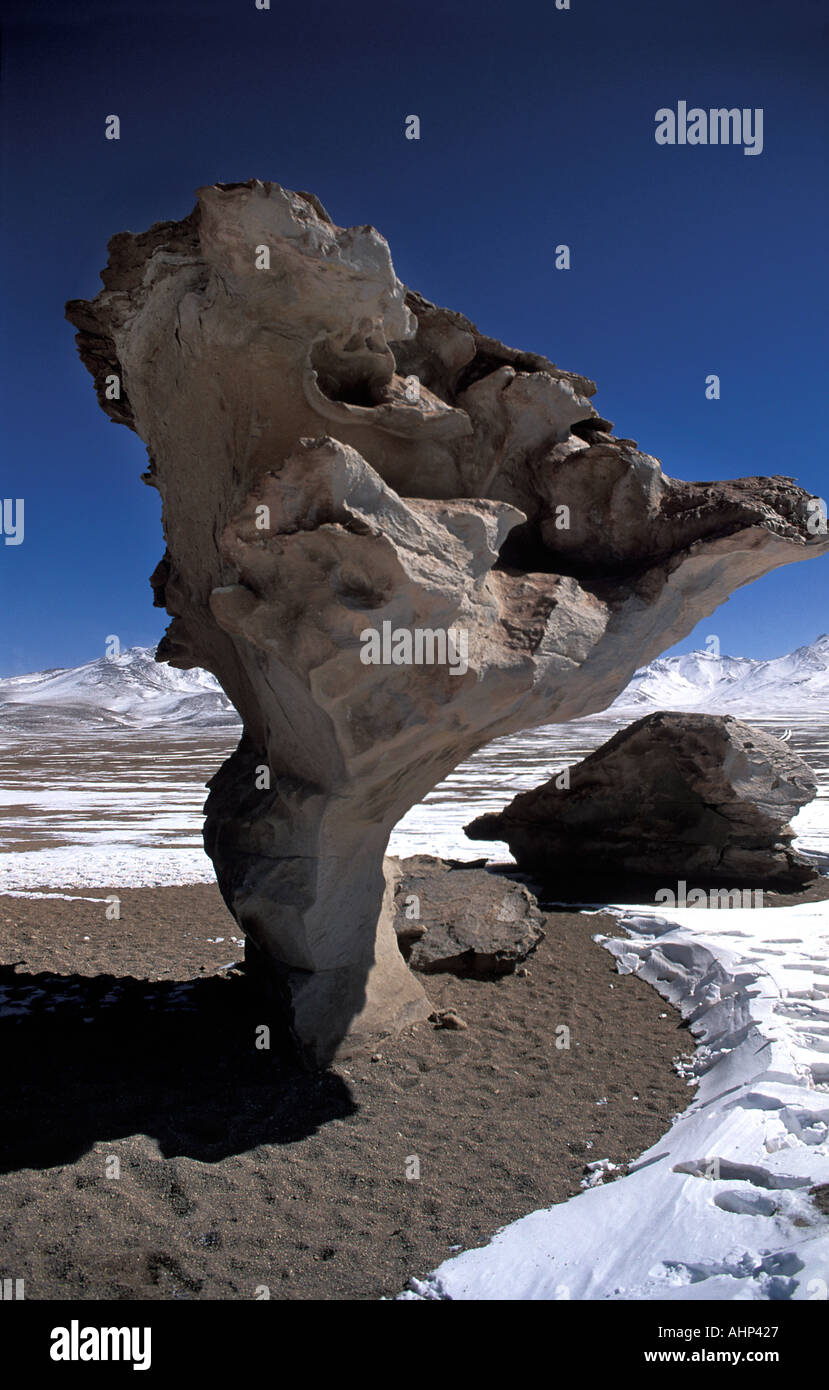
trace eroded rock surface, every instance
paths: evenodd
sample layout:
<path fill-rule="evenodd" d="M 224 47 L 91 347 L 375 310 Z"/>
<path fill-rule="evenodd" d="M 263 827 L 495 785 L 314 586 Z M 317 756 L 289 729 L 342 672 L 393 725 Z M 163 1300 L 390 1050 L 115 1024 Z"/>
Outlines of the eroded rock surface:
<path fill-rule="evenodd" d="M 692 484 L 665 477 L 657 459 L 616 437 L 591 405 L 594 383 L 533 353 L 506 348 L 458 314 L 429 303 L 397 280 L 385 240 L 372 227 L 337 228 L 314 196 L 255 181 L 202 188 L 191 216 L 112 238 L 100 294 L 66 307 L 105 412 L 140 433 L 149 453 L 146 481 L 159 489 L 167 549 L 152 578 L 156 603 L 173 615 L 157 659 L 214 672 L 244 720 L 244 739 L 211 785 L 204 836 L 223 894 L 251 944 L 251 956 L 279 988 L 298 1040 L 320 1061 L 332 1056 L 345 1037 L 392 1030 L 429 1011 L 425 994 L 396 952 L 383 868 L 383 851 L 392 826 L 463 758 L 497 735 L 602 709 L 624 688 L 634 671 L 680 638 L 738 587 L 783 564 L 822 552 L 828 541 L 808 531 L 808 497 L 786 477 Z M 468 664 L 363 664 L 361 634 L 389 622 L 391 631 L 456 629 L 468 638 Z"/>
<path fill-rule="evenodd" d="M 525 886 L 480 868 L 458 865 L 419 854 L 399 861 L 399 874 L 395 886 L 395 929 L 401 950 L 411 968 L 426 974 L 445 971 L 484 977 L 508 974 L 533 951 L 544 937 L 543 918 L 532 895 Z"/>
<path fill-rule="evenodd" d="M 791 848 L 794 834 L 788 821 L 818 793 L 814 772 L 787 744 L 730 716 L 658 712 L 629 725 L 569 772 L 569 787 L 558 787 L 556 778 L 515 798 L 502 812 L 479 817 L 466 828 L 469 838 L 506 840 L 520 867 L 563 889 L 588 897 L 599 886 L 613 890 L 628 881 L 646 880 L 675 890 L 678 880 L 699 887 L 721 885 L 730 888 L 798 888 L 818 878 L 817 868 Z"/>

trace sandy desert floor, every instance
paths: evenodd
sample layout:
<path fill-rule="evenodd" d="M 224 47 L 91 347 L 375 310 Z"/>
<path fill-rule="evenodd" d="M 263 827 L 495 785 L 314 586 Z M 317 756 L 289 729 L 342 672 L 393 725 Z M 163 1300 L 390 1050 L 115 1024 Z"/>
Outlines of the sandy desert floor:
<path fill-rule="evenodd" d="M 243 955 L 236 928 L 213 884 L 162 888 L 69 890 L 96 900 L 0 898 L 0 1033 L 5 1072 L 0 1115 L 0 1242 L 3 1275 L 25 1278 L 26 1298 L 253 1299 L 266 1287 L 273 1299 L 370 1299 L 397 1294 L 409 1277 L 430 1271 L 453 1250 L 485 1243 L 502 1224 L 579 1192 L 586 1164 L 605 1157 L 622 1164 L 656 1141 L 691 1095 L 671 1063 L 693 1045 L 677 1013 L 640 979 L 616 974 L 614 961 L 591 937 L 611 924 L 600 914 L 548 912 L 546 937 L 525 974 L 488 982 L 443 975 L 425 981 L 437 1007 L 455 1009 L 469 1025 L 463 1032 L 422 1025 L 355 1061 L 316 1076 L 299 1071 L 284 1051 L 254 1046 L 262 1009 L 233 963 Z M 120 921 L 107 921 L 103 899 L 111 892 L 120 896 Z M 570 1028 L 570 1051 L 554 1046 L 559 1023 Z M 419 1158 L 420 1179 L 407 1179 L 407 1161 Z"/>

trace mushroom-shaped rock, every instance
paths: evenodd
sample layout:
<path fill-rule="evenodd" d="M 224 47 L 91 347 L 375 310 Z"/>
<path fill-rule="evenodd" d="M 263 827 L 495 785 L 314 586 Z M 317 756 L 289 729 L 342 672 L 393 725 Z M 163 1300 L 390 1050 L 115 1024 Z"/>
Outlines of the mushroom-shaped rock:
<path fill-rule="evenodd" d="M 809 497 L 786 478 L 697 485 L 668 479 L 655 459 L 614 436 L 591 404 L 594 383 L 538 355 L 505 347 L 455 312 L 435 307 L 398 281 L 385 240 L 371 227 L 337 228 L 315 196 L 256 181 L 202 188 L 191 216 L 112 238 L 100 294 L 66 306 L 104 411 L 142 436 L 150 458 L 145 480 L 160 490 L 166 552 L 153 577 L 154 601 L 173 616 L 156 657 L 180 668 L 203 667 L 216 675 L 245 722 L 240 746 L 213 780 L 206 807 L 205 846 L 263 979 L 271 981 L 297 1039 L 310 1057 L 323 1062 L 361 1038 L 396 1029 L 430 1011 L 422 987 L 407 970 L 395 942 L 382 855 L 393 825 L 459 762 L 495 736 L 603 709 L 623 689 L 636 669 L 682 637 L 736 588 L 783 564 L 823 552 L 828 539 L 810 532 Z"/>

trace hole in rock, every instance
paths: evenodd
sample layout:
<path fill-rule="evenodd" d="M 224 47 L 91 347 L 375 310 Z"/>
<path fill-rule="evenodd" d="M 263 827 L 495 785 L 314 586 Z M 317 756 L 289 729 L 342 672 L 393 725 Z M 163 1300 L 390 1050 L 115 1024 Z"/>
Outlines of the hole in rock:
<path fill-rule="evenodd" d="M 528 521 L 513 528 L 506 537 L 499 550 L 499 556 L 494 569 L 519 571 L 526 573 L 540 573 L 563 574 L 569 572 L 566 558 L 551 551 L 542 538 L 540 528 L 536 521 Z"/>
<path fill-rule="evenodd" d="M 327 341 L 318 342 L 311 351 L 310 363 L 317 375 L 317 383 L 320 391 L 332 401 L 369 408 L 374 408 L 385 400 L 386 390 L 393 374 L 394 360 L 386 346 L 369 338 L 361 339 L 355 336 L 344 345 Z"/>

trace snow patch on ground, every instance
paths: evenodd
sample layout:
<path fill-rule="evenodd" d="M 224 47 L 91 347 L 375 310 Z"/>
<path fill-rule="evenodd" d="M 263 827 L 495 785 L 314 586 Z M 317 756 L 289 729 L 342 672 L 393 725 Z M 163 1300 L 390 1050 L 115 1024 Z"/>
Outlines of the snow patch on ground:
<path fill-rule="evenodd" d="M 614 909 L 625 936 L 597 938 L 615 956 L 620 973 L 637 973 L 680 1009 L 699 1043 L 692 1066 L 695 1098 L 665 1136 L 631 1165 L 626 1177 L 598 1182 L 567 1202 L 530 1215 L 500 1231 L 489 1245 L 448 1260 L 424 1280 L 412 1279 L 403 1299 L 824 1300 L 829 1292 L 829 1220 L 810 1195 L 810 1188 L 829 1183 L 829 902 L 777 909 Z"/>
<path fill-rule="evenodd" d="M 69 846 L 0 855 L 0 894 L 20 894 L 21 890 L 116 886 L 120 887 L 167 886 L 200 883 L 215 883 L 215 872 L 212 863 L 201 848 L 151 848 L 127 842 L 104 843 L 80 848 Z"/>

